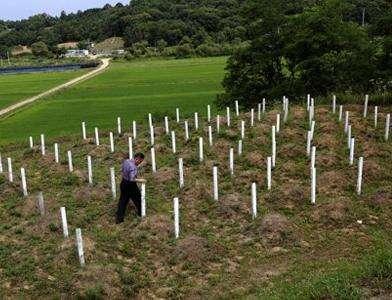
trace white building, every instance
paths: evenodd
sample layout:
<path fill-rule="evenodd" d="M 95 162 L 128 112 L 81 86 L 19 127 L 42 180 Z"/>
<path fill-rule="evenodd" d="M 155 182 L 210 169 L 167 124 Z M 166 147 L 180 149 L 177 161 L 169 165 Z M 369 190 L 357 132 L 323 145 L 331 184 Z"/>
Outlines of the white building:
<path fill-rule="evenodd" d="M 89 55 L 89 51 L 84 49 L 78 49 L 76 50 L 67 50 L 66 55 L 65 53 L 65 57 L 85 57 Z"/>

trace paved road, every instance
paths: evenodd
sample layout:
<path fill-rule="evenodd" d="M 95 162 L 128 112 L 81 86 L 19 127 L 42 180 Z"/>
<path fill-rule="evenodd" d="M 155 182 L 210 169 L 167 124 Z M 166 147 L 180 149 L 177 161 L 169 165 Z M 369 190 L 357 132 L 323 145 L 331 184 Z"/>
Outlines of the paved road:
<path fill-rule="evenodd" d="M 0 110 L 0 118 L 24 106 L 32 103 L 40 99 L 48 96 L 58 91 L 69 87 L 95 76 L 100 73 L 104 70 L 109 66 L 109 58 L 105 58 L 101 60 L 102 64 L 97 68 L 90 72 L 58 86 L 44 92 L 40 94 L 24 100 L 19 102 Z"/>

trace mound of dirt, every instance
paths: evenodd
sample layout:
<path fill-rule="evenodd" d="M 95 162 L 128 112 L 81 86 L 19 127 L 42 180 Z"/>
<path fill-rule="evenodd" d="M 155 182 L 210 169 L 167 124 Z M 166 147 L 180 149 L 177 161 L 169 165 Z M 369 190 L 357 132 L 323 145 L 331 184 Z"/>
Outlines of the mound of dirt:
<path fill-rule="evenodd" d="M 363 168 L 363 176 L 365 180 L 368 179 L 372 180 L 381 179 L 384 175 L 383 171 L 381 167 L 375 160 L 369 159 L 364 159 Z"/>
<path fill-rule="evenodd" d="M 254 151 L 249 153 L 248 153 L 246 157 L 249 162 L 253 165 L 256 166 L 260 166 L 265 164 L 265 162 L 266 158 L 259 152 Z"/>
<path fill-rule="evenodd" d="M 341 187 L 347 185 L 347 176 L 345 176 L 344 172 L 340 170 L 336 170 L 338 171 L 331 171 L 323 172 L 319 175 L 317 180 L 318 184 L 318 191 L 322 194 L 334 195 L 340 191 Z"/>
<path fill-rule="evenodd" d="M 340 198 L 335 202 L 324 204 L 318 205 L 313 212 L 311 216 L 315 222 L 321 222 L 324 224 L 331 224 L 331 225 L 344 223 L 348 219 L 349 209 L 348 202 L 344 199 Z"/>
<path fill-rule="evenodd" d="M 180 239 L 176 247 L 175 247 L 173 255 L 175 256 L 178 261 L 188 262 L 199 265 L 204 265 L 208 260 L 210 252 L 208 248 L 208 244 L 205 238 L 193 235 L 184 237 L 184 239 Z"/>
<path fill-rule="evenodd" d="M 299 181 L 292 180 L 287 183 L 283 184 L 280 189 L 282 192 L 280 196 L 280 201 L 289 202 L 295 203 L 298 204 L 304 203 L 305 199 L 305 193 L 304 189 L 301 185 L 300 181 Z"/>
<path fill-rule="evenodd" d="M 157 172 L 154 175 L 154 180 L 159 183 L 164 183 L 174 179 L 176 176 L 176 172 L 174 168 L 168 167 L 161 167 L 163 168 L 158 168 Z"/>
<path fill-rule="evenodd" d="M 287 158 L 295 158 L 299 156 L 303 156 L 305 154 L 306 150 L 302 145 L 298 145 L 293 143 L 286 143 L 278 147 L 277 151 L 279 155 L 282 155 Z"/>
<path fill-rule="evenodd" d="M 375 207 L 379 207 L 379 208 L 388 206 L 392 205 L 392 194 L 390 191 L 384 190 L 379 190 L 369 198 L 368 198 L 367 202 L 372 206 Z"/>
<path fill-rule="evenodd" d="M 224 216 L 224 217 L 237 218 L 241 217 L 242 216 L 238 213 L 245 214 L 249 214 L 250 210 L 250 201 L 245 201 L 239 193 L 232 193 L 234 194 L 229 194 L 221 196 L 219 199 L 219 205 L 217 209 L 218 214 Z"/>
<path fill-rule="evenodd" d="M 75 199 L 76 199 L 80 201 L 93 200 L 101 200 L 105 199 L 108 195 L 108 190 L 101 187 L 93 187 L 83 186 L 79 188 L 75 190 L 74 189 L 74 193 Z"/>
<path fill-rule="evenodd" d="M 268 244 L 273 245 L 280 245 L 293 240 L 294 236 L 293 227 L 290 221 L 284 216 L 280 214 L 276 213 L 269 213 L 263 217 L 261 222 L 260 229 L 261 238 Z"/>
<path fill-rule="evenodd" d="M 143 219 L 139 227 L 140 229 L 145 230 L 161 239 L 164 239 L 169 238 L 172 233 L 173 225 L 172 227 L 172 222 L 169 217 L 169 216 L 161 214 L 153 214 L 148 217 Z"/>

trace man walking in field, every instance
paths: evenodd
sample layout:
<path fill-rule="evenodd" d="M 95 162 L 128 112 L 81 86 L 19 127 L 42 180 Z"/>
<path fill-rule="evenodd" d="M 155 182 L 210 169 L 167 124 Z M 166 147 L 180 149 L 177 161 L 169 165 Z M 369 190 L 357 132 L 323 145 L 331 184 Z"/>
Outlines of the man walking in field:
<path fill-rule="evenodd" d="M 122 164 L 122 179 L 120 187 L 121 192 L 116 215 L 116 223 L 118 224 L 123 222 L 126 208 L 131 198 L 137 210 L 138 216 L 141 216 L 141 194 L 136 182 L 146 182 L 145 179 L 141 179 L 137 178 L 138 166 L 143 162 L 144 158 L 144 153 L 136 153 L 133 159 L 125 158 Z"/>

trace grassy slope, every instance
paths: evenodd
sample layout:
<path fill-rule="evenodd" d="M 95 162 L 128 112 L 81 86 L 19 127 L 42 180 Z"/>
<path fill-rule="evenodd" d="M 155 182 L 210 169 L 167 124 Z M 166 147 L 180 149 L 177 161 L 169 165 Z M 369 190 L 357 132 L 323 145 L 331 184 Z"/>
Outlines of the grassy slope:
<path fill-rule="evenodd" d="M 107 132 L 101 141 L 103 145 L 96 147 L 92 140 L 81 142 L 79 136 L 48 141 L 48 146 L 56 141 L 60 143 L 62 165 L 54 164 L 51 146 L 46 158 L 42 159 L 38 148 L 29 151 L 24 144 L 10 145 L 3 150 L 3 157 L 13 156 L 15 171 L 23 164 L 27 170 L 30 196 L 26 199 L 21 196 L 18 178 L 13 186 L 0 175 L 0 238 L 0 252 L 2 292 L 7 296 L 23 295 L 29 296 L 66 294 L 118 298 L 138 295 L 148 297 L 238 297 L 253 295 L 268 299 L 352 298 L 391 294 L 392 255 L 391 251 L 392 175 L 390 168 L 392 144 L 382 140 L 383 128 L 373 129 L 371 119 L 362 120 L 360 106 L 350 106 L 351 120 L 356 141 L 356 157 L 365 156 L 363 196 L 355 194 L 356 166 L 348 167 L 348 153 L 342 125 L 323 106 L 316 109 L 317 123 L 314 142 L 317 147 L 318 195 L 316 207 L 309 204 L 309 163 L 305 154 L 306 115 L 303 108 L 291 108 L 290 118 L 278 136 L 277 165 L 273 173 L 273 189 L 269 193 L 265 186 L 265 161 L 270 152 L 270 126 L 274 123 L 276 110 L 272 110 L 252 129 L 247 129 L 243 157 L 236 156 L 235 177 L 231 178 L 227 168 L 229 147 L 235 147 L 240 134 L 237 119 L 231 130 L 223 127 L 219 136 L 214 135 L 214 147 L 205 146 L 205 162 L 199 163 L 197 157 L 197 136 L 202 135 L 207 139 L 206 131 L 192 132 L 190 142 L 183 142 L 183 128 L 172 122 L 171 126 L 177 133 L 177 156 L 171 153 L 170 140 L 162 132 L 162 118 L 155 117 L 158 175 L 152 175 L 148 164 L 144 171 L 147 180 L 147 218 L 142 221 L 135 219 L 132 210 L 128 214 L 124 225 L 113 225 L 116 202 L 112 200 L 108 183 L 110 165 L 119 169 L 121 154 L 127 147 L 127 136 L 116 138 L 116 154 L 109 154 Z M 78 266 L 73 239 L 63 241 L 58 207 L 65 205 L 67 209 L 70 232 L 73 238 L 75 228 L 81 227 L 83 231 L 87 266 L 83 270 Z M 172 222 L 172 199 L 179 195 L 181 203 L 181 238 L 173 241 Z M 220 199 L 217 204 L 211 197 L 211 166 L 219 164 Z M 257 181 L 259 214 L 254 221 L 250 215 L 250 184 Z M 95 185 L 91 188 L 86 185 L 86 154 L 93 155 Z M 179 192 L 177 180 L 177 157 L 183 157 L 185 162 L 185 188 Z M 40 190 L 45 194 L 47 213 L 43 218 L 37 214 L 35 193 Z M 144 128 L 139 128 L 140 134 L 134 149 L 148 152 L 148 134 Z M 71 175 L 67 172 L 66 152 L 69 148 L 74 152 L 75 173 Z M 383 108 L 380 121 L 386 116 Z M 249 115 L 240 117 L 249 121 Z M 207 125 L 203 119 L 201 129 Z M 271 219 L 271 213 L 279 215 Z"/>
<path fill-rule="evenodd" d="M 56 72 L 50 73 L 20 74 L 0 75 L 0 108 L 4 108 L 19 101 L 38 94 L 56 86 L 66 82 L 85 73 L 85 70 L 79 70 L 77 71 Z"/>
<path fill-rule="evenodd" d="M 222 58 L 203 58 L 201 59 L 169 60 L 161 60 L 143 61 L 128 63 L 115 63 L 103 74 L 43 101 L 7 119 L 0 122 L 0 135 L 2 139 L 1 143 L 17 139 L 27 139 L 29 135 L 37 136 L 41 133 L 51 136 L 56 136 L 79 132 L 81 121 L 87 121 L 90 132 L 95 125 L 101 128 L 110 128 L 117 116 L 123 117 L 124 124 L 130 124 L 132 120 L 144 119 L 149 112 L 154 112 L 155 115 L 162 115 L 166 112 L 173 112 L 176 106 L 180 106 L 184 112 L 190 113 L 213 101 L 219 91 L 226 59 Z M 29 128 L 26 129 L 25 120 L 29 120 Z"/>

